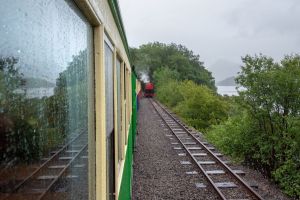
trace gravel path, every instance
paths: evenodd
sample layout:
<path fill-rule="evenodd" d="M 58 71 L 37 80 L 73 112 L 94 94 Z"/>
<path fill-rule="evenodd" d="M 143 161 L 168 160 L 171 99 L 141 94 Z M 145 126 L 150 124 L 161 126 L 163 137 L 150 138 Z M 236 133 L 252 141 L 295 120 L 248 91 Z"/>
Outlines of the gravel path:
<path fill-rule="evenodd" d="M 142 99 L 140 102 L 139 119 L 137 141 L 134 157 L 133 176 L 133 199 L 139 200 L 172 199 L 219 199 L 215 195 L 210 192 L 212 190 L 202 175 L 186 175 L 185 173 L 197 169 L 192 165 L 181 165 L 179 161 L 189 161 L 188 157 L 177 156 L 183 150 L 174 150 L 173 147 L 172 142 L 178 142 L 174 139 L 170 139 L 167 135 L 172 133 L 164 126 L 162 122 L 158 120 L 159 118 L 148 99 Z M 208 187 L 204 188 L 197 188 L 195 183 L 203 183 Z"/>
<path fill-rule="evenodd" d="M 134 157 L 133 176 L 133 199 L 140 200 L 149 199 L 153 200 L 158 199 L 218 199 L 214 192 L 202 175 L 200 171 L 198 171 L 198 175 L 186 175 L 186 172 L 195 171 L 196 168 L 194 164 L 188 165 L 181 165 L 179 161 L 192 161 L 187 157 L 178 156 L 178 153 L 183 153 L 183 150 L 174 150 L 175 145 L 171 143 L 178 142 L 176 139 L 170 139 L 171 132 L 167 128 L 160 119 L 150 103 L 149 99 L 142 99 L 140 102 L 139 119 L 137 140 Z M 230 166 L 234 169 L 238 169 L 243 170 L 247 174 L 241 177 L 247 182 L 258 187 L 255 190 L 265 199 L 284 200 L 289 199 L 272 183 L 258 172 L 241 165 L 231 164 Z M 204 188 L 197 188 L 195 183 L 202 183 L 207 186 Z"/>

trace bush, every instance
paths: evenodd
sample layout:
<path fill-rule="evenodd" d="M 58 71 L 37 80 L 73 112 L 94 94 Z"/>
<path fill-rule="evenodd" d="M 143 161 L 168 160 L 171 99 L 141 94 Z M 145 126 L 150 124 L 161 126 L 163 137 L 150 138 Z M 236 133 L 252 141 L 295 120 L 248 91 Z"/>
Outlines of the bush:
<path fill-rule="evenodd" d="M 174 111 L 179 115 L 185 119 L 187 123 L 200 130 L 204 130 L 215 124 L 219 124 L 223 120 L 227 119 L 228 106 L 227 103 L 218 96 L 211 90 L 205 86 L 195 84 L 193 81 L 184 81 L 177 85 L 179 92 L 180 96 L 182 96 L 182 101 L 179 101 L 175 107 L 174 106 Z"/>
<path fill-rule="evenodd" d="M 247 118 L 246 114 L 242 114 L 239 116 L 231 117 L 226 121 L 220 124 L 212 126 L 208 131 L 206 134 L 206 138 L 212 143 L 216 145 L 223 152 L 228 155 L 231 155 L 235 160 L 239 161 L 243 161 L 245 157 L 246 151 L 251 148 L 248 147 L 252 146 L 247 143 L 246 142 L 246 145 L 244 140 L 249 134 L 247 131 L 250 124 Z"/>
<path fill-rule="evenodd" d="M 157 71 L 154 74 L 156 89 L 156 94 L 158 99 L 164 104 L 170 108 L 180 116 L 189 124 L 194 127 L 199 129 L 204 130 L 211 126 L 211 125 L 218 124 L 223 120 L 227 119 L 228 105 L 226 101 L 220 96 L 206 86 L 199 85 L 190 80 L 182 81 L 177 80 L 178 74 L 176 71 L 165 68 Z"/>
<path fill-rule="evenodd" d="M 1 161 L 5 163 L 11 161 L 12 159 L 20 161 L 30 162 L 39 158 L 40 154 L 39 135 L 29 123 L 19 117 L 10 117 L 6 116 L 6 118 L 10 120 L 10 125 L 6 128 L 7 130 L 5 134 L 4 145 L 3 144 L 2 149 L 0 157 L 1 157 Z M 0 116 L 1 119 L 5 118 Z"/>
<path fill-rule="evenodd" d="M 285 192 L 287 194 L 291 196 L 300 197 L 300 179 L 299 164 L 298 167 L 294 160 L 289 159 L 282 165 L 273 172 L 273 176 L 276 182 L 278 182 L 281 187 Z"/>

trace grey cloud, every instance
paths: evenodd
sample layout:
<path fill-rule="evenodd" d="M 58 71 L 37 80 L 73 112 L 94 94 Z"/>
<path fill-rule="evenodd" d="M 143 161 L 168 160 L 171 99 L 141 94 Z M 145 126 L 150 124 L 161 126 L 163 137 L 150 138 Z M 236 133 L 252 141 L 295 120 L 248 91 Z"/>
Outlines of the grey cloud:
<path fill-rule="evenodd" d="M 228 13 L 228 15 L 226 18 L 229 25 L 236 28 L 237 33 L 242 37 L 256 37 L 260 36 L 262 37 L 272 35 L 289 35 L 295 36 L 300 33 L 300 4 L 298 0 L 288 0 L 284 1 L 276 0 L 266 0 L 258 1 L 248 0 L 232 11 Z"/>
<path fill-rule="evenodd" d="M 275 58 L 275 60 L 281 59 L 285 54 L 296 53 L 300 53 L 300 0 L 184 0 L 119 0 L 123 14 L 129 45 L 136 47 L 144 43 L 156 41 L 167 43 L 173 42 L 183 44 L 198 54 L 207 67 L 213 69 L 216 62 L 220 64 L 219 60 L 226 60 L 226 63 L 241 63 L 241 56 L 248 54 L 262 53 Z M 228 71 L 229 65 L 224 70 Z"/>

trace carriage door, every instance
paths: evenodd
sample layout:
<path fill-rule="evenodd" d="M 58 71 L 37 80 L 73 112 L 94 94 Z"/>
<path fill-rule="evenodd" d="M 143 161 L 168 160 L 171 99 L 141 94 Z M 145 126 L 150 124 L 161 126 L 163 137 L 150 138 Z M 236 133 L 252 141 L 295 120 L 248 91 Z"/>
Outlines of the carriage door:
<path fill-rule="evenodd" d="M 106 197 L 110 200 L 114 200 L 115 186 L 115 170 L 114 166 L 115 160 L 115 156 L 114 133 L 114 99 L 113 97 L 114 93 L 113 88 L 114 90 L 113 79 L 113 64 L 114 66 L 113 57 L 113 48 L 111 44 L 107 39 L 105 42 L 105 75 L 106 89 L 105 93 L 106 97 L 106 133 L 107 155 L 107 191 L 108 197 Z"/>

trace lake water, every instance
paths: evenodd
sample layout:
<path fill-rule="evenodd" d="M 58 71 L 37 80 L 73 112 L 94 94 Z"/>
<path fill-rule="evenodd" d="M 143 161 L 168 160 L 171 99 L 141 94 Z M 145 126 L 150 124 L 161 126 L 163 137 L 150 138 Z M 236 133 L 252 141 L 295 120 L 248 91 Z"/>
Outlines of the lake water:
<path fill-rule="evenodd" d="M 53 95 L 54 95 L 54 87 L 50 87 L 52 88 L 26 88 L 26 98 L 30 99 L 33 98 L 40 98 L 38 99 L 45 97 L 49 97 Z M 20 94 L 24 94 L 25 92 L 25 90 L 21 89 L 18 89 L 14 90 L 15 93 Z"/>
<path fill-rule="evenodd" d="M 52 88 L 27 88 L 26 91 L 26 97 L 29 98 L 36 98 L 49 97 L 53 95 L 54 95 L 54 87 L 50 87 Z"/>
<path fill-rule="evenodd" d="M 217 86 L 217 92 L 222 95 L 223 95 L 234 96 L 232 95 L 237 96 L 238 94 L 238 93 L 236 89 L 236 86 Z"/>

